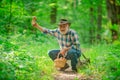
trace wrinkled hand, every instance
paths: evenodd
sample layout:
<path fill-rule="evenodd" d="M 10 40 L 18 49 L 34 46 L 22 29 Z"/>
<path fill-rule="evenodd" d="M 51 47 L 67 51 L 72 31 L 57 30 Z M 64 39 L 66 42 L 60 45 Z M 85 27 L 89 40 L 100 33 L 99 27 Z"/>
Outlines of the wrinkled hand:
<path fill-rule="evenodd" d="M 61 54 L 64 56 L 67 51 L 65 47 L 64 49 L 61 50 L 60 53 Z"/>
<path fill-rule="evenodd" d="M 34 16 L 32 19 L 32 23 L 31 21 L 32 26 L 37 27 L 38 25 L 36 21 L 38 19 Z"/>

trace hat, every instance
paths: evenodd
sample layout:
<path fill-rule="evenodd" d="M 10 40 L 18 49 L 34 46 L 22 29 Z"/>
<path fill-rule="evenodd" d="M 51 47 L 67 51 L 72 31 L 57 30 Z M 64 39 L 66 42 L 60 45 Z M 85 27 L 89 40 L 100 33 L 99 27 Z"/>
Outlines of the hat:
<path fill-rule="evenodd" d="M 60 23 L 57 25 L 69 24 L 69 27 L 71 23 L 67 20 L 65 19 L 60 19 Z"/>

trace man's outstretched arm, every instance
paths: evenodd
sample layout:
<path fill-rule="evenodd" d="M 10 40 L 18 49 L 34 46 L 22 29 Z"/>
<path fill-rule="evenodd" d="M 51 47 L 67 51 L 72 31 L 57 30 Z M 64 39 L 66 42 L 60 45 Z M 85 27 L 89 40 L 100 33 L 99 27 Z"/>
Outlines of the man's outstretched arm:
<path fill-rule="evenodd" d="M 37 18 L 34 16 L 32 19 L 32 23 L 31 21 L 32 26 L 33 26 L 38 29 L 42 32 L 44 32 L 44 30 L 42 26 L 41 26 L 36 22 Z"/>
<path fill-rule="evenodd" d="M 42 32 L 46 34 L 49 34 L 53 36 L 56 36 L 56 32 L 57 34 L 56 30 L 50 30 L 39 25 L 36 21 L 37 20 L 35 16 L 34 16 L 31 23 L 32 25 L 33 26 Z"/>

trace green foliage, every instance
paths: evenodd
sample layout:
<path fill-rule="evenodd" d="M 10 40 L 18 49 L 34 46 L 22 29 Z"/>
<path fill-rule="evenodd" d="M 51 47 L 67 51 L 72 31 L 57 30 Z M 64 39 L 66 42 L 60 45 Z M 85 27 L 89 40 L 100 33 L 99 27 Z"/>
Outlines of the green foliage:
<path fill-rule="evenodd" d="M 25 79 L 30 80 L 39 80 L 37 79 L 43 80 L 47 79 L 51 80 L 52 78 L 53 77 L 49 74 L 52 74 L 53 70 L 53 64 L 52 64 L 50 59 L 47 54 L 47 51 L 51 48 L 47 46 L 47 47 L 44 45 L 52 45 L 52 43 L 47 41 L 49 41 L 53 38 L 49 38 L 49 40 L 47 40 L 48 36 L 46 36 L 40 33 L 37 34 L 42 36 L 36 37 L 36 35 L 32 35 L 32 34 L 29 36 L 20 34 L 12 35 L 7 39 L 6 40 L 7 36 L 0 36 L 0 54 L 0 80 L 21 80 Z M 55 48 L 58 47 L 57 45 L 53 47 Z M 46 41 L 45 39 L 46 37 Z"/>
<path fill-rule="evenodd" d="M 46 28 L 50 28 L 52 29 L 57 27 L 58 25 L 55 24 L 53 25 L 50 24 L 51 21 L 50 20 L 51 9 L 53 6 L 57 6 L 57 24 L 60 18 L 66 18 L 70 20 L 72 24 L 71 27 L 71 28 L 76 30 L 80 35 L 79 34 L 80 40 L 81 42 L 86 43 L 90 42 L 92 36 L 92 39 L 95 38 L 95 42 L 97 42 L 97 38 L 96 38 L 98 33 L 101 34 L 107 31 L 108 30 L 104 28 L 104 26 L 108 26 L 108 24 L 105 24 L 109 22 L 107 18 L 106 2 L 103 0 L 92 1 L 90 0 L 74 0 L 77 2 L 75 3 L 74 1 L 70 0 L 63 1 L 61 0 L 58 1 L 54 0 L 55 1 L 47 0 L 48 1 L 43 0 L 39 1 L 40 0 L 33 0 L 35 1 L 29 0 L 12 0 L 12 2 L 9 0 L 10 1 L 4 0 L 2 0 L 0 4 L 1 4 L 0 9 L 0 23 L 1 21 L 0 26 L 1 26 L 0 33 L 3 34 L 14 33 L 21 32 L 19 33 L 24 33 L 24 31 L 29 30 L 30 33 L 36 33 L 36 29 L 31 26 L 31 22 L 32 16 L 37 16 L 38 20 L 37 21 L 41 26 L 45 26 Z M 98 6 L 101 5 L 102 9 L 102 29 L 101 31 L 97 31 L 98 21 L 97 19 L 99 14 L 97 11 L 98 11 Z M 116 30 L 117 29 L 118 31 L 118 26 L 116 25 L 109 25 L 109 29 L 111 28 Z M 93 8 L 92 16 L 90 13 L 90 8 Z M 91 18 L 93 18 L 93 22 L 90 21 Z M 94 29 L 93 30 L 91 34 L 90 29 Z M 10 11 L 10 6 L 12 7 L 11 10 L 11 14 Z M 109 38 L 109 41 L 111 41 L 111 38 Z M 104 40 L 103 38 L 100 39 Z M 119 1 L 116 2 L 119 3 Z M 110 35 L 111 37 L 111 34 Z"/>
<path fill-rule="evenodd" d="M 120 67 L 120 59 L 119 61 L 120 55 L 120 50 L 119 45 L 120 47 L 120 43 L 119 39 L 113 42 L 113 44 L 105 44 L 104 40 L 109 43 L 112 41 L 110 29 L 117 30 L 119 35 L 119 26 L 117 25 L 112 25 L 110 21 L 109 22 L 107 18 L 106 1 L 102 0 L 93 1 L 91 0 L 76 0 L 75 4 L 73 0 L 53 0 L 55 1 L 49 0 L 1 0 L 0 3 L 0 80 L 25 80 L 23 79 L 30 80 L 53 80 L 53 73 L 56 73 L 56 70 L 54 69 L 52 60 L 48 57 L 47 52 L 48 50 L 53 49 L 59 49 L 59 47 L 57 41 L 53 37 L 49 37 L 49 35 L 45 35 L 38 31 L 38 30 L 31 26 L 31 22 L 32 16 L 37 16 L 37 21 L 41 26 L 45 26 L 46 28 L 53 29 L 58 27 L 58 25 L 57 24 L 61 18 L 66 18 L 70 20 L 72 24 L 71 24 L 70 28 L 76 30 L 78 34 L 80 39 L 81 47 L 85 48 L 86 52 L 84 52 L 86 56 L 90 57 L 91 61 L 89 65 L 79 69 L 79 72 L 82 74 L 92 76 L 94 79 L 99 80 L 115 80 L 119 79 Z M 99 41 L 96 46 L 95 44 L 97 41 L 96 34 L 97 36 L 97 22 L 98 14 L 100 14 L 96 11 L 98 10 L 98 5 L 101 5 L 102 9 L 102 28 L 100 32 L 98 32 L 102 35 L 101 45 Z M 50 24 L 50 20 L 51 8 L 55 6 L 57 6 L 57 23 L 52 25 Z M 89 44 L 91 39 L 91 37 L 90 29 L 94 29 L 94 33 L 92 36 L 92 38 L 95 38 L 94 43 L 94 45 Z M 90 8 L 94 8 L 93 9 L 92 15 L 90 15 Z M 93 19 L 93 23 L 90 22 L 91 16 Z M 118 6 L 120 2 L 117 0 L 117 4 Z M 87 44 L 87 47 L 83 47 L 86 46 Z M 11 10 L 10 8 L 11 5 Z"/>
<path fill-rule="evenodd" d="M 118 25 L 114 24 L 114 25 L 111 24 L 109 25 L 110 29 L 117 31 L 119 30 L 119 29 Z"/>
<path fill-rule="evenodd" d="M 56 40 L 52 37 L 46 36 L 48 35 L 43 35 L 43 34 L 38 32 L 38 33 L 36 34 L 40 36 L 37 36 L 34 34 L 29 35 L 29 36 L 26 34 L 19 34 L 11 35 L 7 41 L 9 42 L 3 41 L 8 37 L 4 36 L 5 37 L 1 36 L 0 44 L 1 43 L 2 43 L 0 46 L 0 52 L 1 50 L 0 57 L 0 79 L 3 80 L 24 80 L 22 79 L 33 80 L 53 80 L 53 73 L 56 73 L 56 71 L 53 66 L 53 63 L 48 56 L 47 51 L 51 49 L 59 49 L 59 47 Z M 95 79 L 112 80 L 119 78 L 119 74 L 120 70 L 119 65 L 120 67 L 120 62 L 119 57 L 120 59 L 120 54 L 119 42 L 114 42 L 114 44 L 108 45 L 103 44 L 101 45 L 86 46 L 82 44 L 81 47 L 85 49 L 85 50 L 84 54 L 88 57 L 90 57 L 91 62 L 89 65 L 82 67 L 84 68 L 79 68 L 79 73 L 85 75 L 91 76 Z M 7 45 L 9 47 L 4 47 Z M 17 48 L 15 47 L 16 45 L 17 47 Z M 82 56 L 81 58 L 83 59 Z"/>
<path fill-rule="evenodd" d="M 120 53 L 119 55 L 120 51 L 119 49 L 120 49 L 117 45 L 96 45 L 98 46 L 93 46 L 90 48 L 91 49 L 85 52 L 86 56 L 90 56 L 91 63 L 87 66 L 80 69 L 80 73 L 86 74 L 91 76 L 96 80 L 115 80 L 119 79 L 120 67 L 120 59 L 119 61 Z"/>

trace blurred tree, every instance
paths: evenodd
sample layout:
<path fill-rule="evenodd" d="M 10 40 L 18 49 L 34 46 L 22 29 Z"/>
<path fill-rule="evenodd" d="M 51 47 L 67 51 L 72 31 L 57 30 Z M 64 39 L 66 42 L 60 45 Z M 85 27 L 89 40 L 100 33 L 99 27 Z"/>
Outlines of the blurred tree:
<path fill-rule="evenodd" d="M 90 11 L 90 27 L 89 31 L 90 35 L 89 34 L 90 38 L 90 43 L 94 43 L 95 41 L 95 35 L 94 37 L 95 33 L 94 34 L 95 30 L 95 27 L 94 22 L 95 24 L 94 11 L 94 6 L 91 6 L 93 5 L 93 1 L 90 0 L 90 6 L 91 4 L 90 9 L 89 7 Z"/>
<path fill-rule="evenodd" d="M 64 18 L 69 19 L 73 24 L 70 26 L 74 29 L 79 33 L 81 38 L 80 38 L 84 43 L 88 42 L 92 43 L 96 43 L 96 41 L 99 41 L 103 39 L 103 36 L 101 39 L 101 30 L 105 31 L 109 28 L 105 28 L 108 26 L 112 27 L 111 29 L 113 40 L 118 38 L 119 35 L 117 27 L 115 30 L 116 25 L 118 28 L 118 24 L 120 24 L 120 5 L 117 4 L 120 3 L 120 1 L 118 0 L 64 0 L 66 1 L 60 0 L 46 0 L 48 1 L 42 0 L 0 0 L 0 24 L 1 30 L 0 28 L 0 33 L 16 32 L 24 33 L 26 31 L 34 33 L 36 33 L 36 29 L 33 27 L 31 27 L 31 24 L 30 24 L 32 16 L 37 16 L 38 18 L 38 20 L 41 25 L 48 26 L 48 29 L 51 24 L 50 23 L 55 24 L 57 19 L 56 18 L 61 19 L 59 18 Z M 108 17 L 110 18 L 112 25 L 110 24 L 107 25 L 108 19 L 105 17 L 107 16 L 106 14 L 108 11 Z M 107 4 L 107 8 L 106 10 L 106 6 Z M 111 41 L 111 37 L 109 40 Z M 110 33 L 109 35 L 111 35 Z"/>
<path fill-rule="evenodd" d="M 119 26 L 120 24 L 120 17 L 118 17 L 120 14 L 120 5 L 118 5 L 116 4 L 116 0 L 106 0 L 107 9 L 108 13 L 108 16 L 111 21 L 112 25 L 118 24 Z M 118 38 L 118 31 L 115 29 L 111 28 L 112 36 L 112 41 L 119 39 Z"/>
<path fill-rule="evenodd" d="M 100 42 L 101 40 L 101 34 L 102 22 L 102 1 L 103 0 L 99 1 L 97 8 L 97 17 L 98 15 L 97 20 L 97 38 Z"/>
<path fill-rule="evenodd" d="M 52 24 L 56 23 L 57 11 L 57 0 L 52 0 L 51 5 L 51 10 L 50 19 Z"/>
<path fill-rule="evenodd" d="M 13 0 L 10 0 L 10 6 L 9 11 L 9 15 L 8 26 L 7 24 L 6 29 L 6 30 L 8 34 L 11 30 L 11 25 L 12 13 L 12 4 Z"/>

